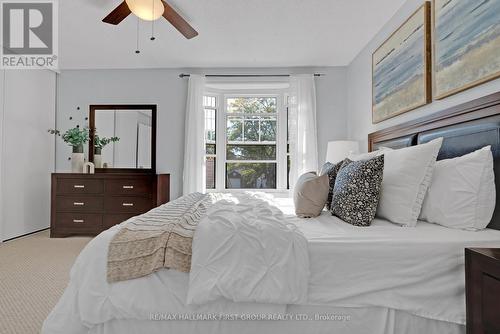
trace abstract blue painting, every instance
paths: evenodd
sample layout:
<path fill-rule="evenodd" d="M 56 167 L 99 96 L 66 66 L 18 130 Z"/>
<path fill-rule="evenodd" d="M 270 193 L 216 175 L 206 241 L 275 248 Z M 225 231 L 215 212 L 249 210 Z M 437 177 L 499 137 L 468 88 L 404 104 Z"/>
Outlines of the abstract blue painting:
<path fill-rule="evenodd" d="M 431 95 L 430 82 L 430 3 L 425 3 L 372 54 L 372 92 L 373 96 L 372 109 L 372 122 L 376 123 L 416 108 L 430 102 Z"/>
<path fill-rule="evenodd" d="M 500 76 L 500 0 L 435 0 L 433 4 L 434 10 L 434 94 L 437 99 L 445 97 Z"/>

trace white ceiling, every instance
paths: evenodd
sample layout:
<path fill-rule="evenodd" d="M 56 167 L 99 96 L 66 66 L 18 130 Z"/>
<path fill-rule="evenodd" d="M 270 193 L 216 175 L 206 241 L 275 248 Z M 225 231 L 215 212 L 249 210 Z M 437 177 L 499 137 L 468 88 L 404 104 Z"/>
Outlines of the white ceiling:
<path fill-rule="evenodd" d="M 162 18 L 155 23 L 156 41 L 150 41 L 151 23 L 142 21 L 140 25 L 140 55 L 135 54 L 137 19 L 132 14 L 117 27 L 100 22 L 121 0 L 60 0 L 59 41 L 60 67 L 64 69 L 97 68 L 168 68 L 191 67 L 257 67 L 340 66 L 348 65 L 356 55 L 395 13 L 405 0 L 173 0 L 169 1 L 200 34 L 193 39 L 187 40 Z"/>

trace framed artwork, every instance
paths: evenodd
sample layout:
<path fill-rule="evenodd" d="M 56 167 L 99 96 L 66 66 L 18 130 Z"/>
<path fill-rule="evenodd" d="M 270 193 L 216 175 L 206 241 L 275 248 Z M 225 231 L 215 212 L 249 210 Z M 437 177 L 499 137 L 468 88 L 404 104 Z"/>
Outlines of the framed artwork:
<path fill-rule="evenodd" d="M 433 76 L 434 98 L 440 99 L 467 89 L 498 77 L 500 77 L 500 0 L 433 0 L 433 55 L 434 65 Z"/>
<path fill-rule="evenodd" d="M 376 123 L 406 112 L 431 102 L 432 97 L 431 84 L 431 39 L 430 35 L 431 25 L 430 3 L 426 1 L 423 5 L 412 14 L 372 55 L 372 123 Z"/>

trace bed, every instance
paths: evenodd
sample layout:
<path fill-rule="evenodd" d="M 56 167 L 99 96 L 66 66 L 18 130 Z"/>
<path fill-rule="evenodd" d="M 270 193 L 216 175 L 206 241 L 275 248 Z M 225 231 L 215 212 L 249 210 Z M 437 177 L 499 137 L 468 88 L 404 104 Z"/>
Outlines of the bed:
<path fill-rule="evenodd" d="M 122 227 L 116 226 L 102 233 L 90 242 L 80 255 L 72 269 L 70 283 L 61 299 L 44 323 L 42 333 L 256 333 L 447 333 L 465 333 L 464 247 L 500 247 L 500 213 L 498 202 L 491 222 L 487 229 L 476 232 L 449 229 L 435 224 L 419 222 L 415 228 L 405 228 L 377 218 L 369 228 L 360 228 L 347 224 L 325 212 L 315 219 L 300 219 L 292 216 L 293 206 L 289 199 L 266 197 L 268 203 L 282 211 L 287 224 L 292 224 L 304 235 L 308 245 L 308 283 L 306 300 L 293 304 L 237 302 L 222 298 L 202 305 L 187 305 L 189 274 L 171 270 L 160 270 L 146 277 L 110 284 L 106 280 L 107 247 L 113 236 Z M 438 159 L 461 155 L 486 145 L 491 145 L 494 157 L 496 180 L 500 180 L 500 92 L 416 121 L 380 131 L 369 135 L 369 150 L 379 146 L 398 147 L 416 145 L 442 136 L 444 140 Z M 500 181 L 496 181 L 497 194 Z"/>

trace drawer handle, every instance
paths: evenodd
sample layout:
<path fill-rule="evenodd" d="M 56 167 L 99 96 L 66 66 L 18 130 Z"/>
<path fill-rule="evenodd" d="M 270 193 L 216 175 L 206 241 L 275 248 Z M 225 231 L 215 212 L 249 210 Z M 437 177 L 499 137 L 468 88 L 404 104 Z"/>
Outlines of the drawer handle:
<path fill-rule="evenodd" d="M 79 189 L 84 188 L 85 188 L 85 185 L 74 185 L 74 188 L 81 188 Z"/>
<path fill-rule="evenodd" d="M 73 222 L 76 223 L 84 223 L 84 220 L 82 219 L 73 219 Z"/>
<path fill-rule="evenodd" d="M 122 203 L 122 206 L 129 207 L 135 206 L 134 205 L 134 203 Z"/>
<path fill-rule="evenodd" d="M 76 206 L 83 206 L 86 204 L 83 202 L 74 202 L 73 205 Z"/>
<path fill-rule="evenodd" d="M 130 185 L 125 185 L 121 188 L 126 189 L 134 189 L 134 186 Z"/>

